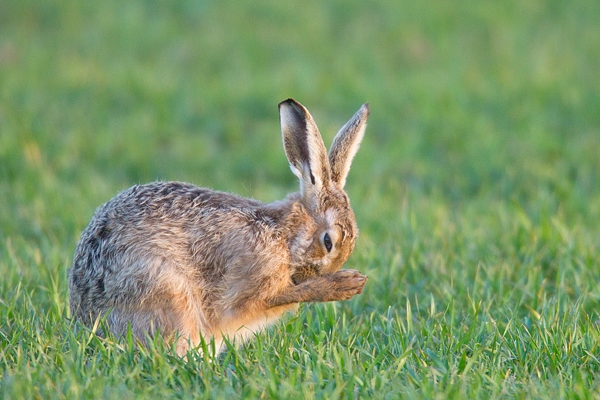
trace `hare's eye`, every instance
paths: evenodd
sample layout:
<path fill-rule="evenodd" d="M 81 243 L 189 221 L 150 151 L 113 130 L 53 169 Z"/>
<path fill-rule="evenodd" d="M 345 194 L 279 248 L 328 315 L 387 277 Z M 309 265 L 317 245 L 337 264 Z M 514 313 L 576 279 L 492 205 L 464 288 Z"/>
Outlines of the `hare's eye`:
<path fill-rule="evenodd" d="M 323 240 L 324 245 L 326 248 L 328 252 L 330 252 L 332 248 L 332 242 L 330 236 L 327 234 L 329 233 L 325 233 Z"/>

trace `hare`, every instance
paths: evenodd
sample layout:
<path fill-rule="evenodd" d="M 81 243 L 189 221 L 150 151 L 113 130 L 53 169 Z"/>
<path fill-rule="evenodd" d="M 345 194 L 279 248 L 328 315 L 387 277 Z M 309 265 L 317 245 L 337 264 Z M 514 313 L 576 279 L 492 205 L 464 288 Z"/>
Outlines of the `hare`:
<path fill-rule="evenodd" d="M 362 293 L 367 277 L 354 270 L 339 270 L 353 251 L 358 231 L 348 197 L 343 190 L 351 163 L 363 137 L 369 112 L 368 104 L 363 105 L 336 135 L 328 154 L 313 118 L 304 106 L 291 98 L 279 104 L 280 120 L 284 147 L 292 172 L 300 179 L 300 192 L 270 204 L 179 182 L 159 182 L 134 186 L 122 192 L 98 208 L 76 247 L 72 268 L 68 272 L 71 316 L 89 327 L 93 326 L 99 317 L 105 316 L 105 326 L 116 335 L 123 335 L 129 329 L 140 342 L 159 333 L 167 343 L 174 343 L 177 354 L 183 355 L 203 340 L 214 340 L 215 350 L 222 351 L 224 338 L 242 341 L 298 306 L 299 302 L 323 302 L 345 300 Z"/>

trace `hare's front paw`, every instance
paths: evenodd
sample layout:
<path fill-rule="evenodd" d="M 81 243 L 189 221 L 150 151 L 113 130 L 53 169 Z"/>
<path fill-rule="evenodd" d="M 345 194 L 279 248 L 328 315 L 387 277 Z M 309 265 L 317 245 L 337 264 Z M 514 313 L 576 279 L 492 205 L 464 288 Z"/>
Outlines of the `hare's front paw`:
<path fill-rule="evenodd" d="M 341 270 L 333 274 L 320 276 L 304 281 L 300 284 L 287 287 L 283 292 L 272 298 L 267 300 L 266 305 L 269 307 L 274 307 L 301 302 L 323 302 L 347 300 L 358 294 L 362 293 L 367 277 L 359 272 L 354 270 Z"/>
<path fill-rule="evenodd" d="M 348 300 L 357 294 L 361 294 L 368 278 L 366 276 L 355 270 L 341 270 L 337 272 L 329 275 L 323 276 L 327 281 L 329 289 L 327 292 L 325 301 L 331 301 Z"/>

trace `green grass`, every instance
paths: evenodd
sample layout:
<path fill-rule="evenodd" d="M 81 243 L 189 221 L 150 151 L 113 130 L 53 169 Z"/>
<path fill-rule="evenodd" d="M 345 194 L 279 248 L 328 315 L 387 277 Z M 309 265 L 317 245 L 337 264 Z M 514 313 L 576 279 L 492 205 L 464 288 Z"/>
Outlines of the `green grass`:
<path fill-rule="evenodd" d="M 462 0 L 427 2 L 391 1 L 278 2 L 141 1 L 0 1 L 0 394 L 1 398 L 298 398 L 600 398 L 600 53 L 599 2 L 590 0 L 489 2 Z M 241 348 L 232 348 L 216 359 L 189 356 L 187 363 L 159 345 L 137 350 L 131 343 L 97 338 L 69 319 L 66 274 L 77 239 L 96 207 L 130 185 L 156 180 L 183 180 L 272 202 L 297 188 L 281 147 L 276 104 L 292 96 L 311 109 L 328 144 L 336 131 L 364 101 L 371 104 L 369 127 L 346 184 L 362 232 L 348 265 L 370 276 L 364 294 L 344 303 L 308 305 Z"/>

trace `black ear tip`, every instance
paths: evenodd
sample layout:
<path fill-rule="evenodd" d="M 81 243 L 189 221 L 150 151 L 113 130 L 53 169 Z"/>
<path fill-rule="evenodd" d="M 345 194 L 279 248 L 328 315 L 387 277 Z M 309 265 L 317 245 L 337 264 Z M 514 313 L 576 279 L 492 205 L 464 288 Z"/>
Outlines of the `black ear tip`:
<path fill-rule="evenodd" d="M 284 105 L 298 105 L 299 103 L 295 100 L 293 98 L 289 98 L 279 103 L 278 108 L 280 108 Z"/>
<path fill-rule="evenodd" d="M 367 117 L 368 116 L 370 115 L 370 106 L 368 102 L 362 105 L 364 106 L 361 107 L 364 111 Z"/>

